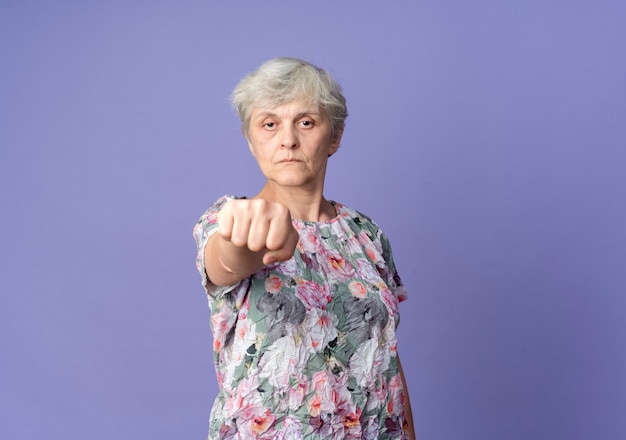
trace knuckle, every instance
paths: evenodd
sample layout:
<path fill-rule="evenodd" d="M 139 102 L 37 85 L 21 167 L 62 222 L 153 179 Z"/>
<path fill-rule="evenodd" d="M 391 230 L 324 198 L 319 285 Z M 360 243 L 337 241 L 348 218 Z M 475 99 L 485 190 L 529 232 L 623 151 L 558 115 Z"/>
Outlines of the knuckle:
<path fill-rule="evenodd" d="M 239 236 L 232 236 L 230 240 L 230 241 L 234 246 L 239 247 L 243 247 L 247 245 L 246 240 Z"/>
<path fill-rule="evenodd" d="M 266 200 L 262 199 L 254 199 L 249 201 L 250 203 L 249 205 L 253 208 L 258 211 L 263 211 L 267 209 L 267 205 L 268 203 Z"/>
<path fill-rule="evenodd" d="M 258 252 L 264 249 L 264 246 L 261 244 L 255 241 L 249 241 L 247 245 L 248 249 L 253 252 Z"/>
<path fill-rule="evenodd" d="M 281 204 L 277 204 L 276 209 L 278 215 L 282 218 L 286 217 L 289 215 L 289 211 L 287 207 L 286 206 Z"/>

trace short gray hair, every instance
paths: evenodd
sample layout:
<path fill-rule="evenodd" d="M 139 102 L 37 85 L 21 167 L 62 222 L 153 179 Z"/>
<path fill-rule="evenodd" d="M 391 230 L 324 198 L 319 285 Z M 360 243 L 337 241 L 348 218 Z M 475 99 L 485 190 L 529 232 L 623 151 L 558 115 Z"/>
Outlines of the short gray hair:
<path fill-rule="evenodd" d="M 306 61 L 296 58 L 282 57 L 269 60 L 262 64 L 259 68 L 242 79 L 231 94 L 231 101 L 242 123 L 242 132 L 248 133 L 251 115 L 253 107 L 264 107 L 271 108 L 303 98 L 318 106 L 321 111 L 325 112 L 330 121 L 332 136 L 340 135 L 345 125 L 345 120 L 348 115 L 345 97 L 341 94 L 341 87 L 328 72 Z"/>

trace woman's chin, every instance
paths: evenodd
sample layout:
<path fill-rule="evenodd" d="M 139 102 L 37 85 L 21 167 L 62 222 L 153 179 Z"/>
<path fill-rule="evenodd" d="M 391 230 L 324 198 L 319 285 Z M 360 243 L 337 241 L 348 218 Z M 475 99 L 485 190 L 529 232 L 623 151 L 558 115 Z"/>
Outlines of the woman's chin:
<path fill-rule="evenodd" d="M 270 178 L 269 180 L 273 181 L 277 185 L 281 187 L 292 188 L 297 188 L 305 186 L 309 186 L 311 182 L 303 176 L 299 175 L 288 175 L 286 176 L 280 176 L 274 179 Z"/>

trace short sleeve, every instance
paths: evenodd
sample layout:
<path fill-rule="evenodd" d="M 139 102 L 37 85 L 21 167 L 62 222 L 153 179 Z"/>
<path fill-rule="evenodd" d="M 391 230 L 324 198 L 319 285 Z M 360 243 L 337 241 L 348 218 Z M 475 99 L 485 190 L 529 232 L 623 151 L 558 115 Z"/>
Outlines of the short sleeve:
<path fill-rule="evenodd" d="M 383 251 L 383 257 L 387 264 L 389 270 L 388 277 L 388 282 L 399 302 L 405 301 L 408 297 L 407 291 L 397 271 L 393 257 L 390 243 L 386 235 L 381 232 L 381 243 Z"/>
<path fill-rule="evenodd" d="M 205 270 L 204 250 L 211 235 L 217 231 L 217 215 L 225 203 L 237 197 L 226 195 L 221 197 L 204 212 L 196 224 L 193 229 L 193 235 L 197 246 L 196 265 L 201 277 L 202 284 L 207 294 L 217 297 L 232 290 L 237 285 L 229 286 L 216 286 L 209 280 Z"/>

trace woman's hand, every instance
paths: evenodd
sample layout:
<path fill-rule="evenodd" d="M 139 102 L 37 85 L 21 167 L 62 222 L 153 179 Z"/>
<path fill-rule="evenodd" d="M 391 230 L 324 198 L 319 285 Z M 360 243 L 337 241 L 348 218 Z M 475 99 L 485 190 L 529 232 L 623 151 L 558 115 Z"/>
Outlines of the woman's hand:
<path fill-rule="evenodd" d="M 293 255 L 299 236 L 292 224 L 291 215 L 287 207 L 282 204 L 261 199 L 241 199 L 230 201 L 224 205 L 218 214 L 218 229 L 216 234 L 209 239 L 205 253 L 205 268 L 210 279 L 214 284 L 221 285 L 232 284 L 254 273 L 266 265 L 290 259 Z"/>
<path fill-rule="evenodd" d="M 265 265 L 290 259 L 293 255 L 298 239 L 298 232 L 293 228 L 291 215 L 287 207 L 282 204 L 261 199 L 242 199 L 229 201 L 218 214 L 218 233 L 221 238 L 239 248 L 246 248 L 253 253 L 264 252 L 263 261 Z"/>

